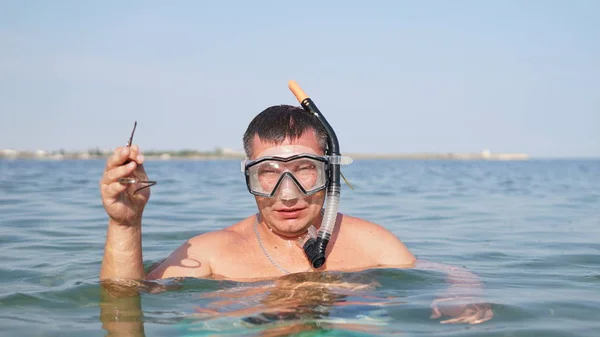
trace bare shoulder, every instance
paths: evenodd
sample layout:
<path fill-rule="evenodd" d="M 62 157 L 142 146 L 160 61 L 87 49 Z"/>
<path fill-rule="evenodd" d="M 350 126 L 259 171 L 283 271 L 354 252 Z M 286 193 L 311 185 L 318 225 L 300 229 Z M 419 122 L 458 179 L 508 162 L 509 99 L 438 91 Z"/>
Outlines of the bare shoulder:
<path fill-rule="evenodd" d="M 235 253 L 235 247 L 240 248 L 246 244 L 247 240 L 244 232 L 248 226 L 246 223 L 253 217 L 249 217 L 231 226 L 219 230 L 207 232 L 188 239 L 176 249 L 158 266 L 147 275 L 147 279 L 155 279 L 177 277 L 207 277 L 213 274 L 211 264 L 215 256 L 230 253 Z"/>
<path fill-rule="evenodd" d="M 244 248 L 248 243 L 248 239 L 253 221 L 254 217 L 250 216 L 231 226 L 218 230 L 204 233 L 188 240 L 190 250 L 190 254 L 205 259 L 211 260 L 215 255 L 220 256 L 224 254 L 235 254 Z"/>
<path fill-rule="evenodd" d="M 376 223 L 360 218 L 344 214 L 343 213 L 342 224 L 343 228 L 351 230 L 351 234 L 357 236 L 363 237 L 366 236 L 370 238 L 384 239 L 399 240 L 393 233 L 384 227 Z"/>
<path fill-rule="evenodd" d="M 396 235 L 386 228 L 376 223 L 363 219 L 343 214 L 341 230 L 344 232 L 344 236 L 349 237 L 357 242 L 361 242 L 364 249 L 373 254 L 382 265 L 408 265 L 413 263 L 417 260 L 400 239 Z"/>

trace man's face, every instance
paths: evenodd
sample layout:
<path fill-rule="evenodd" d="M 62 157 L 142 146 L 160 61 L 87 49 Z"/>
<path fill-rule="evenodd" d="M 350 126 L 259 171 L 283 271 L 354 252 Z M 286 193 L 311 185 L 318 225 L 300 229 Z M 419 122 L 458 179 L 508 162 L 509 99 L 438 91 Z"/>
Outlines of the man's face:
<path fill-rule="evenodd" d="M 320 213 L 325 197 L 325 189 L 307 197 L 298 190 L 293 191 L 293 198 L 282 198 L 282 194 L 287 193 L 283 187 L 297 189 L 287 176 L 282 183 L 273 198 L 254 196 L 262 219 L 276 233 L 285 237 L 294 237 L 303 234 L 311 224 L 319 227 Z M 257 135 L 253 138 L 251 160 L 269 156 L 287 157 L 298 154 L 305 153 L 316 155 L 324 155 L 313 130 L 306 132 L 296 140 L 292 141 L 288 138 L 278 145 L 261 141 Z"/>

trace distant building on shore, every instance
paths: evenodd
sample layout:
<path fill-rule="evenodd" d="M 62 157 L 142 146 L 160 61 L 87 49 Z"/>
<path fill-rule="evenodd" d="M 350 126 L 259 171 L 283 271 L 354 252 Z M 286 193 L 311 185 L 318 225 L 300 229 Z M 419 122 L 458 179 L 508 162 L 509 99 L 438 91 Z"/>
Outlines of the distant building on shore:
<path fill-rule="evenodd" d="M 19 151 L 12 149 L 7 149 L 3 150 L 0 150 L 0 156 L 8 158 L 17 158 L 19 155 Z"/>
<path fill-rule="evenodd" d="M 438 160 L 446 159 L 449 160 L 526 160 L 530 158 L 526 153 L 493 153 L 489 150 L 486 149 L 478 153 L 415 153 L 393 154 L 395 153 L 387 154 L 363 153 L 346 153 L 346 155 L 356 159 L 389 159 Z"/>

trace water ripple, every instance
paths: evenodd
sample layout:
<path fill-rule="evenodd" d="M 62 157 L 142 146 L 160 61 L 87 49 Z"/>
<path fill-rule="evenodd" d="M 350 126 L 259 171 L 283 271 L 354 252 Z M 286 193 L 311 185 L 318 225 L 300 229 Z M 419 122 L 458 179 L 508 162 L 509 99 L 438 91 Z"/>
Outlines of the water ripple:
<path fill-rule="evenodd" d="M 495 314 L 493 320 L 478 326 L 448 326 L 430 318 L 432 301 L 448 287 L 444 274 L 419 270 L 382 269 L 331 275 L 347 279 L 349 284 L 379 283 L 374 289 L 350 291 L 339 289 L 326 294 L 332 303 L 303 306 L 302 311 L 287 307 L 288 314 L 268 312 L 262 300 L 267 296 L 282 295 L 267 287 L 262 294 L 235 299 L 215 317 L 201 317 L 196 308 L 208 308 L 219 299 L 206 297 L 269 286 L 264 283 L 250 285 L 226 281 L 186 279 L 160 283 L 167 290 L 140 295 L 141 315 L 127 316 L 142 323 L 148 336 L 195 335 L 210 330 L 217 335 L 255 335 L 287 328 L 306 329 L 305 334 L 332 335 L 549 336 L 596 336 L 600 328 L 598 321 L 600 282 L 600 160 L 546 160 L 519 162 L 358 160 L 342 170 L 355 189 L 343 185 L 340 211 L 379 223 L 394 233 L 420 258 L 469 268 L 480 276 Z M 0 267 L 0 331 L 7 335 L 30 335 L 59 336 L 104 335 L 100 319 L 101 290 L 97 280 L 108 221 L 99 199 L 98 184 L 104 165 L 104 161 L 0 161 L 0 253 L 3 263 Z M 146 169 L 157 182 L 143 218 L 144 259 L 147 266 L 160 260 L 190 237 L 228 226 L 256 212 L 255 200 L 247 191 L 238 161 L 147 161 Z M 254 313 L 231 318 L 232 311 L 247 308 Z M 369 299 L 380 304 L 376 308 L 365 302 Z M 315 293 L 307 292 L 303 298 L 307 299 Z"/>

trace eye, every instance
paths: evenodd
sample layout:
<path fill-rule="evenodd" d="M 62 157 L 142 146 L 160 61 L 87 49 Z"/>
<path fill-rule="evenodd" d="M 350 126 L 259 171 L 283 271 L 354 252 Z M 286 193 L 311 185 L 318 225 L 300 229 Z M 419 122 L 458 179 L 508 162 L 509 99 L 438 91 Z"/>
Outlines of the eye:
<path fill-rule="evenodd" d="M 315 167 L 315 165 L 307 163 L 308 164 L 303 164 L 299 166 L 298 170 L 313 170 Z"/>
<path fill-rule="evenodd" d="M 278 171 L 272 168 L 261 168 L 258 173 L 261 175 L 276 174 Z"/>
<path fill-rule="evenodd" d="M 297 170 L 308 170 L 315 169 L 315 163 L 312 161 L 308 160 L 304 160 L 297 163 L 296 164 L 294 169 Z"/>
<path fill-rule="evenodd" d="M 262 176 L 267 176 L 277 174 L 279 174 L 280 170 L 280 165 L 276 163 L 264 163 L 258 167 L 258 174 Z"/>

